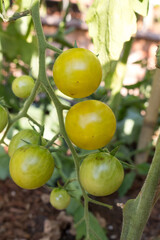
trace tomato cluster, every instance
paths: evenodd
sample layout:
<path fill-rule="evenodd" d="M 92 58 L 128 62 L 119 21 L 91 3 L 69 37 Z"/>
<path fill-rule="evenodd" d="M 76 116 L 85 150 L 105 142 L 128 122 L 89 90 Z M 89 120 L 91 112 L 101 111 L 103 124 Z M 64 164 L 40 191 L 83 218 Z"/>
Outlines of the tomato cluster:
<path fill-rule="evenodd" d="M 88 150 L 95 150 L 104 147 L 112 138 L 116 129 L 116 120 L 113 112 L 106 104 L 96 100 L 86 100 L 81 102 L 80 102 L 71 107 L 66 116 L 65 123 L 66 132 L 73 143 L 80 148 Z M 102 76 L 102 71 L 100 63 L 96 56 L 88 50 L 80 48 L 74 48 L 64 52 L 56 59 L 53 69 L 53 78 L 58 89 L 68 96 L 75 98 L 81 98 L 86 97 L 93 93 L 99 86 Z M 95 154 L 90 154 L 83 161 L 80 168 L 80 178 L 81 184 L 88 193 L 97 196 L 103 196 L 111 194 L 117 190 L 123 181 L 124 173 L 123 168 L 118 159 L 111 155 L 106 153 L 97 153 Z"/>
<path fill-rule="evenodd" d="M 48 142 L 39 135 L 35 130 L 30 130 L 26 129 L 19 132 L 11 139 L 8 150 L 9 156 L 11 157 L 9 166 L 10 174 L 14 182 L 19 186 L 26 189 L 34 189 L 43 186 L 50 178 L 54 170 L 54 160 L 50 151 L 45 146 Z M 83 100 L 71 107 L 66 116 L 65 123 L 65 129 L 69 138 L 77 147 L 88 150 L 96 150 L 104 147 L 113 138 L 116 128 L 116 120 L 113 112 L 110 107 L 101 101 L 93 100 Z M 72 98 L 83 98 L 89 96 L 97 89 L 100 84 L 102 76 L 102 70 L 101 65 L 98 59 L 93 53 L 88 50 L 80 48 L 74 48 L 63 52 L 56 60 L 53 69 L 53 78 L 58 89 L 63 93 Z M 89 154 L 82 162 L 79 172 L 80 184 L 89 194 L 96 196 L 105 196 L 111 194 L 117 190 L 123 181 L 124 173 L 122 165 L 117 158 L 106 152 L 97 151 L 96 153 Z M 34 80 L 30 77 L 25 75 L 14 79 L 12 85 L 12 89 L 15 95 L 20 98 L 28 98 L 34 87 Z M 65 208 L 69 205 L 71 197 L 65 188 L 61 187 L 57 187 L 52 190 L 50 196 L 50 201 L 51 205 L 60 210 Z M 0 132 L 5 128 L 8 122 L 8 114 L 4 107 L 0 106 L 0 116 L 4 115 L 0 120 Z"/>

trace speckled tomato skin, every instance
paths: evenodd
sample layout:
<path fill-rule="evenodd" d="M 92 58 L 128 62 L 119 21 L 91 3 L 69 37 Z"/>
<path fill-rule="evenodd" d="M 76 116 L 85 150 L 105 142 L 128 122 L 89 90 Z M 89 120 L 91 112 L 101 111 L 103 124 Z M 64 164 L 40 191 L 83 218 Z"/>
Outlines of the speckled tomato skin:
<path fill-rule="evenodd" d="M 80 181 L 85 190 L 90 194 L 96 196 L 104 196 L 109 195 L 113 193 L 119 188 L 122 183 L 124 176 L 124 172 L 123 168 L 121 164 L 117 158 L 107 153 L 101 152 L 100 153 L 96 153 L 88 155 L 83 161 L 80 167 Z"/>
<path fill-rule="evenodd" d="M 86 49 L 80 48 L 73 48 L 63 52 L 56 60 L 53 67 L 53 75 L 54 81 L 58 89 L 63 93 L 68 96 L 75 98 L 81 98 L 86 97 L 92 94 L 98 87 L 101 81 L 102 75 L 102 70 L 101 65 L 97 57 L 90 51 Z"/>
<path fill-rule="evenodd" d="M 66 130 L 69 137 L 74 144 L 80 148 L 88 150 L 93 150 L 101 148 L 105 146 L 112 138 L 115 132 L 116 128 L 116 120 L 113 111 L 111 110 L 109 106 L 108 106 L 102 102 L 95 100 L 85 100 L 87 101 L 80 102 L 71 107 L 66 116 L 65 123 Z"/>
<path fill-rule="evenodd" d="M 67 208 L 70 203 L 71 198 L 70 197 L 70 196 L 66 190 L 61 188 L 54 188 L 51 193 L 50 196 L 50 202 L 52 206 L 59 210 L 61 210 Z"/>
<path fill-rule="evenodd" d="M 10 160 L 9 167 L 11 177 L 16 184 L 22 188 L 27 189 L 35 189 L 40 187 L 44 185 L 50 178 L 51 177 L 54 170 L 54 160 L 50 152 L 45 148 L 41 146 L 35 145 L 25 145 L 27 146 L 23 146 L 16 150 Z"/>

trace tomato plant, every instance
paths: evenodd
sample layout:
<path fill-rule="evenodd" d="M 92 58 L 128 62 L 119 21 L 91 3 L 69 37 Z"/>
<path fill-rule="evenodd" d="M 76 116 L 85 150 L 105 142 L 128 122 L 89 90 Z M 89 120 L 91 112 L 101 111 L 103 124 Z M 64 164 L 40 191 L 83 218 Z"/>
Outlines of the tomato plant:
<path fill-rule="evenodd" d="M 1 105 L 0 106 L 0 131 L 1 133 L 6 126 L 8 122 L 8 114 L 5 108 Z"/>
<path fill-rule="evenodd" d="M 12 85 L 12 90 L 15 95 L 16 96 L 20 98 L 27 98 L 30 94 L 34 86 L 34 81 L 32 77 L 25 75 L 18 77 L 13 80 Z"/>
<path fill-rule="evenodd" d="M 36 144 L 38 145 L 40 138 L 40 137 L 39 133 L 31 129 L 24 129 L 26 130 L 22 130 L 12 137 L 12 138 L 9 145 L 8 149 L 8 153 L 11 158 L 12 156 L 17 149 L 25 145 L 30 144 Z M 46 141 L 42 138 L 41 139 L 42 145 L 45 145 Z"/>
<path fill-rule="evenodd" d="M 99 101 L 95 100 L 86 100 L 88 101 L 81 102 L 74 105 L 68 112 L 66 118 L 65 125 L 67 133 L 72 142 L 77 146 L 83 149 L 92 150 L 104 147 L 112 138 L 115 132 L 116 126 L 116 120 L 114 114 L 110 108 L 105 104 Z"/>
<path fill-rule="evenodd" d="M 52 206 L 59 210 L 61 210 L 67 208 L 70 203 L 71 198 L 70 197 L 70 196 L 66 190 L 62 188 L 54 188 L 51 193 L 50 196 L 50 202 Z"/>
<path fill-rule="evenodd" d="M 63 52 L 56 60 L 54 64 L 53 71 L 53 77 L 56 85 L 59 90 L 68 96 L 75 98 L 80 98 L 88 96 L 92 94 L 98 87 L 100 83 L 102 76 L 102 72 L 101 65 L 97 57 L 90 51 L 86 49 L 80 48 L 74 48 Z"/>
<path fill-rule="evenodd" d="M 13 180 L 16 184 L 22 188 L 27 189 L 33 189 L 38 188 L 45 184 L 50 178 L 52 175 L 54 168 L 54 160 L 50 152 L 45 148 L 41 146 L 35 145 L 27 145 L 21 147 L 15 151 L 15 152 L 11 158 L 9 165 L 10 174 Z"/>
<path fill-rule="evenodd" d="M 117 158 L 107 153 L 101 152 L 97 153 L 94 153 L 87 156 L 83 161 L 80 168 L 80 180 L 82 185 L 87 192 L 95 196 L 104 196 L 109 195 L 116 191 L 120 186 L 123 180 L 124 176 L 124 172 L 123 168 L 121 164 Z"/>

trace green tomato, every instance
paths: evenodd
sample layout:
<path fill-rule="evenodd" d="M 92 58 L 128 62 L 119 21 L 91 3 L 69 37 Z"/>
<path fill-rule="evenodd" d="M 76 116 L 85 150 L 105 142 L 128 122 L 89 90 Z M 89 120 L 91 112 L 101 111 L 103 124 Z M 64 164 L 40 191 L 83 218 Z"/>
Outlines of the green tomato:
<path fill-rule="evenodd" d="M 25 75 L 15 78 L 12 84 L 12 90 L 15 95 L 16 96 L 20 98 L 25 98 L 29 97 L 30 93 L 31 95 L 32 88 L 33 90 L 35 83 L 34 85 L 34 81 L 32 77 Z"/>
<path fill-rule="evenodd" d="M 50 202 L 52 206 L 59 210 L 61 210 L 67 208 L 69 204 L 71 199 L 70 196 L 66 190 L 62 188 L 54 188 L 51 193 L 50 196 Z"/>
<path fill-rule="evenodd" d="M 25 145 L 30 144 L 38 144 L 39 142 L 40 135 L 35 131 L 31 129 L 24 129 L 26 130 L 22 130 L 19 132 L 14 136 L 13 137 L 10 142 L 8 149 L 8 153 L 11 158 L 12 156 L 17 149 Z M 45 139 L 41 138 L 42 144 L 43 145 L 47 144 L 46 143 Z"/>
<path fill-rule="evenodd" d="M 101 153 L 94 153 L 87 156 L 83 161 L 80 167 L 80 181 L 85 190 L 90 194 L 96 196 L 104 196 L 109 195 L 113 193 L 119 188 L 122 183 L 124 176 L 124 172 L 123 168 L 121 164 L 117 158 L 107 153 L 99 152 Z"/>
<path fill-rule="evenodd" d="M 13 155 L 10 160 L 9 167 L 10 174 L 13 180 L 16 184 L 22 188 L 27 189 L 35 189 L 40 187 L 44 185 L 50 178 L 51 177 L 54 170 L 54 160 L 50 152 L 45 148 L 41 146 L 35 145 L 27 145 L 17 149 Z"/>
<path fill-rule="evenodd" d="M 101 81 L 102 75 L 102 70 L 101 65 L 97 57 L 90 51 L 86 49 L 80 48 L 73 48 L 63 52 L 56 60 L 53 67 L 53 75 L 54 81 L 58 89 L 63 93 L 68 96 L 75 98 L 81 98 L 86 97 L 92 94 L 98 87 Z"/>
<path fill-rule="evenodd" d="M 1 133 L 6 126 L 8 122 L 8 114 L 5 108 L 1 105 L 0 106 L 0 131 Z"/>

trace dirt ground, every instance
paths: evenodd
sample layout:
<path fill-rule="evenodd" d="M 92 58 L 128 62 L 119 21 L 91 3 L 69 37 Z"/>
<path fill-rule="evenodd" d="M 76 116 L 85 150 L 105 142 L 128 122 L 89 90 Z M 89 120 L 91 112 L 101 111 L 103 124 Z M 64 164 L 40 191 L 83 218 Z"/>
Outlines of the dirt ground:
<path fill-rule="evenodd" d="M 35 190 L 24 190 L 15 185 L 11 179 L 7 179 L 4 181 L 0 181 L 0 240 L 71 240 L 75 240 L 75 229 L 74 229 L 72 217 L 66 215 L 65 211 L 57 211 L 49 204 L 49 192 L 45 187 Z M 109 240 L 119 240 L 120 236 L 122 219 L 122 211 L 120 207 L 117 207 L 117 203 L 124 203 L 128 199 L 136 196 L 142 183 L 142 179 L 138 179 L 128 193 L 124 198 L 119 199 L 117 193 L 110 196 L 97 199 L 110 204 L 114 206 L 113 210 L 109 210 L 103 207 L 91 204 L 90 209 L 97 218 L 102 226 L 106 229 Z M 152 213 L 144 232 L 142 240 L 160 240 L 160 201 L 158 201 Z"/>

